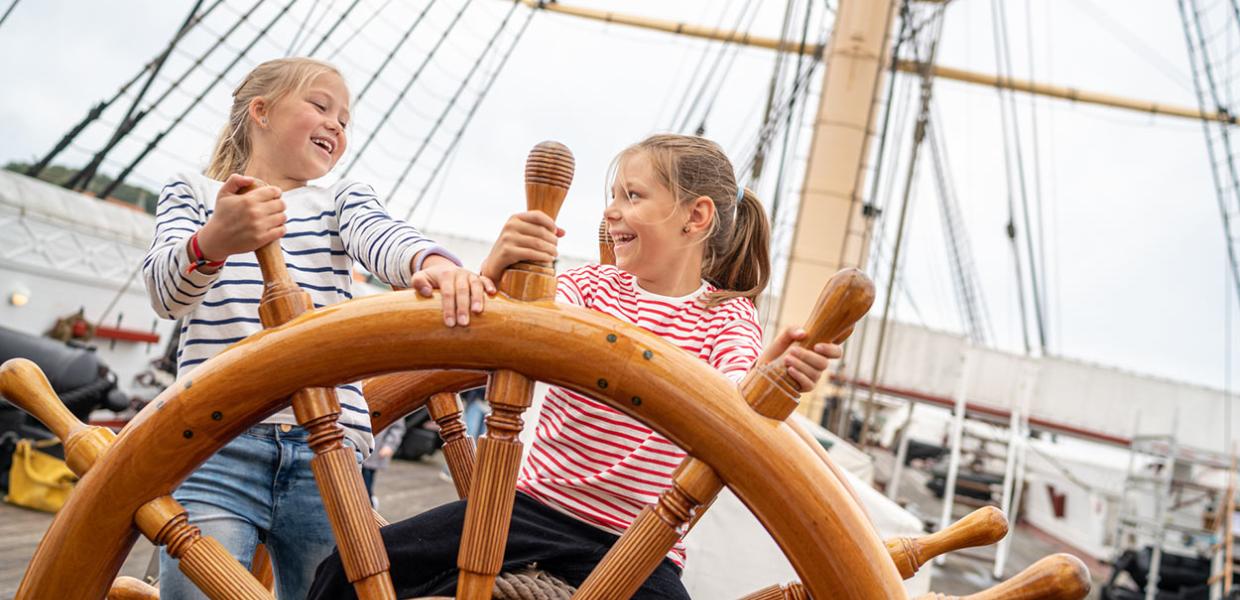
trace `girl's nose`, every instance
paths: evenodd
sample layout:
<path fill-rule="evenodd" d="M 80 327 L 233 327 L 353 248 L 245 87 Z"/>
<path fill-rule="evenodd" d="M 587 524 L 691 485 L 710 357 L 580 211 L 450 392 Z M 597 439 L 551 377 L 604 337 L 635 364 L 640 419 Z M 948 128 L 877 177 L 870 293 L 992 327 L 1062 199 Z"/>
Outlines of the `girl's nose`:
<path fill-rule="evenodd" d="M 620 199 L 613 197 L 604 210 L 604 218 L 609 221 L 617 221 L 621 218 Z"/>

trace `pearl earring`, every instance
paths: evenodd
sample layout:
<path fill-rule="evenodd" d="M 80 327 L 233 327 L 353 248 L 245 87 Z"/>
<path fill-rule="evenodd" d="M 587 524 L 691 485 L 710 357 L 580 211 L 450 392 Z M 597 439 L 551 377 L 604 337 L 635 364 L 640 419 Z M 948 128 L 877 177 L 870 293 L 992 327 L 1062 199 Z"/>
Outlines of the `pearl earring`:
<path fill-rule="evenodd" d="M 687 225 L 686 225 L 682 227 L 682 233 L 689 233 L 690 229 L 691 228 Z"/>

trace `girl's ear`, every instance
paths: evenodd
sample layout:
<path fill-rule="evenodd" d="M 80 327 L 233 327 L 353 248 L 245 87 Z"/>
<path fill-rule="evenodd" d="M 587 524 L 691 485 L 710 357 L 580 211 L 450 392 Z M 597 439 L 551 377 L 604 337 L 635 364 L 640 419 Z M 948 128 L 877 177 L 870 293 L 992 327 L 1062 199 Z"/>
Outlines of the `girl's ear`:
<path fill-rule="evenodd" d="M 266 128 L 267 124 L 267 116 L 269 112 L 270 106 L 268 102 L 264 97 L 259 96 L 252 99 L 249 104 L 248 109 L 249 118 L 260 128 Z"/>
<path fill-rule="evenodd" d="M 687 220 L 685 225 L 686 233 L 690 234 L 708 230 L 715 217 L 715 205 L 712 199 L 707 196 L 699 196 L 688 205 L 688 209 Z"/>

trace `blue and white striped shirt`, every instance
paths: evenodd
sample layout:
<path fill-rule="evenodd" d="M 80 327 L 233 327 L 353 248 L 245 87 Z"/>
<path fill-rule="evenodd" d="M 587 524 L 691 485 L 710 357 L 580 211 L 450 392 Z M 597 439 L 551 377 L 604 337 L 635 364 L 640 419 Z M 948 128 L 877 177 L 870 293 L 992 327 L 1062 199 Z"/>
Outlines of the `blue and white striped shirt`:
<path fill-rule="evenodd" d="M 263 289 L 262 277 L 254 252 L 234 255 L 214 274 L 186 270 L 193 261 L 188 253 L 187 239 L 204 225 L 212 213 L 222 183 L 198 174 L 178 174 L 161 192 L 157 207 L 155 238 L 142 266 L 146 285 L 154 311 L 164 318 L 184 318 L 177 358 L 179 376 L 183 376 L 231 344 L 261 330 L 258 308 Z M 389 284 L 408 287 L 412 272 L 412 261 L 419 252 L 442 255 L 460 264 L 458 259 L 407 224 L 389 216 L 369 185 L 343 180 L 330 188 L 308 186 L 284 192 L 286 233 L 281 242 L 290 276 L 309 294 L 316 308 L 351 299 L 353 260 Z M 374 448 L 368 409 L 358 383 L 339 386 L 336 391 L 343 411 L 339 421 L 348 436 L 366 456 Z M 291 406 L 267 418 L 264 423 L 297 424 Z"/>

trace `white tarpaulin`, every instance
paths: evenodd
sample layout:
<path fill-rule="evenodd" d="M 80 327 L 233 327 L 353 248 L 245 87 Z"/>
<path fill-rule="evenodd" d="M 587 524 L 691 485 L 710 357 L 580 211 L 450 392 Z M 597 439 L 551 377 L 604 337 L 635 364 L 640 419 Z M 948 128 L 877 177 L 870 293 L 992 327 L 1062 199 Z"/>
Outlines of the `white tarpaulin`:
<path fill-rule="evenodd" d="M 1182 445 L 1223 453 L 1223 391 L 1063 358 L 1030 359 L 1016 354 L 969 346 L 962 336 L 908 324 L 892 322 L 889 330 L 878 385 L 888 393 L 909 397 L 926 396 L 951 400 L 960 379 L 962 353 L 967 349 L 973 362 L 965 394 L 969 405 L 1007 411 L 1018 396 L 1019 382 L 1029 368 L 1035 373 L 1029 415 L 1034 428 L 1048 424 L 1062 432 L 1123 441 L 1137 434 L 1175 434 Z M 860 346 L 850 348 L 845 376 L 869 383 L 877 337 L 877 319 L 869 335 L 851 337 Z M 1233 415 L 1233 428 L 1240 427 L 1240 410 Z"/>

